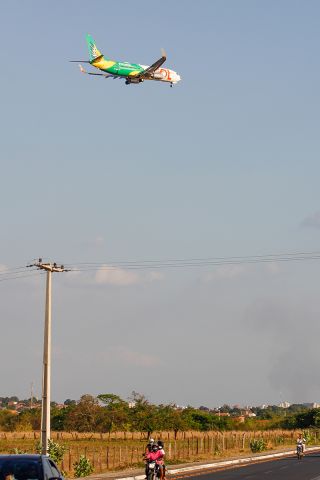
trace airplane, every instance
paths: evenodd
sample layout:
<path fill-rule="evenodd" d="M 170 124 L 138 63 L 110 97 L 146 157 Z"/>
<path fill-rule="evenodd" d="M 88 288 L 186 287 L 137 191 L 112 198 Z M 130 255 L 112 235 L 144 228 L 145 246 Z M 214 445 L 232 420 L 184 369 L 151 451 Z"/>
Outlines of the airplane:
<path fill-rule="evenodd" d="M 87 34 L 86 36 L 86 40 L 89 52 L 89 61 L 80 61 L 72 60 L 71 62 L 79 63 L 80 71 L 85 74 L 106 77 L 104 78 L 125 79 L 125 85 L 142 83 L 145 80 L 152 80 L 170 83 L 171 87 L 180 81 L 181 77 L 173 70 L 161 67 L 166 60 L 166 53 L 162 50 L 162 57 L 150 66 L 143 65 L 126 62 L 116 62 L 105 56 L 99 51 L 91 35 Z M 88 63 L 105 73 L 87 72 L 80 63 Z"/>

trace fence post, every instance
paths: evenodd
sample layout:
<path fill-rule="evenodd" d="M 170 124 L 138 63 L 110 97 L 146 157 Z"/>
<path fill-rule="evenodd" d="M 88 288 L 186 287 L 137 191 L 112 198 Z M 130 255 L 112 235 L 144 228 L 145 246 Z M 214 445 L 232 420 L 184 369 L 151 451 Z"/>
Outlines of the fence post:
<path fill-rule="evenodd" d="M 102 472 L 102 462 L 101 455 L 102 457 L 101 452 L 101 448 L 100 446 L 99 458 L 98 456 L 99 468 L 101 474 Z"/>
<path fill-rule="evenodd" d="M 109 446 L 107 446 L 106 449 L 106 461 L 107 471 L 109 468 Z"/>

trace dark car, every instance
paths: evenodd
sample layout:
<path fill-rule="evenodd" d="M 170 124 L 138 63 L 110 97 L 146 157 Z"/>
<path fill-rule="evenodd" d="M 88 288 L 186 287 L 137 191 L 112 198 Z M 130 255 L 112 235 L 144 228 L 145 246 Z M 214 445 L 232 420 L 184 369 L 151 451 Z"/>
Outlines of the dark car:
<path fill-rule="evenodd" d="M 18 454 L 20 455 L 0 455 L 0 480 L 64 480 L 63 476 L 56 465 L 50 457 L 41 455 Z"/>

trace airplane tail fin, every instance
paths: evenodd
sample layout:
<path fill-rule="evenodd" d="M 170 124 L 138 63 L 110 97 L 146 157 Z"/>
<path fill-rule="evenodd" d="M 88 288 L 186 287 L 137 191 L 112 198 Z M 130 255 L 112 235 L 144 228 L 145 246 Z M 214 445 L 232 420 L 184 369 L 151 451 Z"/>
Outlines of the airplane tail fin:
<path fill-rule="evenodd" d="M 100 57 L 103 57 L 103 55 L 98 49 L 93 39 L 90 34 L 87 34 L 86 37 L 87 47 L 88 45 L 89 56 L 90 62 L 92 62 L 96 59 Z"/>

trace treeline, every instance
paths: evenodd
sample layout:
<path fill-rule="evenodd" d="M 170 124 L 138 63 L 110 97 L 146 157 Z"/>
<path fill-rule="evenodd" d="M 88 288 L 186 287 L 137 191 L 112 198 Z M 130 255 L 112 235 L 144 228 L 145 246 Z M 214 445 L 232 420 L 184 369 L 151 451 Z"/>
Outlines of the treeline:
<path fill-rule="evenodd" d="M 232 430 L 237 428 L 236 421 L 230 417 L 222 416 L 190 407 L 181 410 L 174 405 L 155 405 L 149 402 L 144 395 L 133 392 L 130 403 L 113 394 L 102 394 L 97 397 L 89 395 L 83 395 L 79 401 L 67 400 L 62 408 L 52 403 L 51 408 L 51 430 L 62 431 L 93 432 L 132 431 L 145 432 L 149 434 L 154 431 L 169 430 L 176 432 L 190 430 L 208 431 L 213 430 Z M 0 411 L 0 429 L 4 431 L 27 431 L 40 429 L 41 412 L 39 408 L 25 409 L 18 414 L 4 409 Z"/>
<path fill-rule="evenodd" d="M 285 409 L 275 410 L 271 407 L 260 411 L 256 410 L 256 417 L 246 418 L 236 416 L 237 412 L 226 412 L 228 406 L 224 406 L 225 413 L 230 413 L 230 416 L 226 416 L 216 411 L 212 411 L 204 407 L 197 409 L 190 406 L 182 409 L 172 404 L 166 405 L 156 405 L 149 402 L 144 395 L 133 392 L 130 403 L 113 394 L 102 394 L 95 397 L 88 395 L 83 395 L 79 401 L 69 400 L 65 401 L 63 408 L 53 403 L 51 407 L 51 430 L 62 431 L 93 432 L 132 431 L 145 432 L 149 434 L 155 431 L 166 431 L 170 430 L 176 432 L 189 430 L 206 431 L 251 430 L 261 430 L 271 428 L 295 428 L 320 427 L 320 409 L 307 409 L 300 406 L 295 409 Z M 40 430 L 40 424 L 41 412 L 40 408 L 29 408 L 16 413 L 6 409 L 0 410 L 0 430 L 5 431 L 23 431 Z"/>

